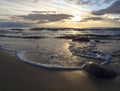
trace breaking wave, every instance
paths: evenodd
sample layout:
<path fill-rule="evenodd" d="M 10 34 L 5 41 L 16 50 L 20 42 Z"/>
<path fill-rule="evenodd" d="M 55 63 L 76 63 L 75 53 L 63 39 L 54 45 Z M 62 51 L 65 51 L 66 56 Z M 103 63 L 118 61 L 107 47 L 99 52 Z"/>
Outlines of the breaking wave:
<path fill-rule="evenodd" d="M 69 49 L 72 53 L 74 55 L 83 57 L 88 58 L 101 60 L 101 64 L 103 65 L 107 63 L 116 62 L 120 61 L 120 59 L 118 58 L 114 58 L 113 55 L 116 55 L 114 54 L 118 52 L 116 51 L 112 51 L 108 53 L 102 52 L 99 50 L 98 51 L 96 47 L 97 43 L 95 42 L 91 42 L 87 43 L 82 43 L 84 44 L 80 43 L 71 43 L 70 47 L 69 48 Z"/>
<path fill-rule="evenodd" d="M 35 66 L 40 67 L 45 69 L 54 70 L 81 70 L 86 66 L 87 62 L 82 65 L 83 66 L 77 67 L 67 67 L 54 65 L 49 64 L 51 65 L 45 64 L 41 64 L 40 62 L 36 62 L 31 60 L 26 59 L 24 56 L 26 52 L 25 51 L 21 51 L 8 48 L 3 45 L 0 45 L 0 48 L 7 50 L 11 52 L 17 53 L 16 54 L 18 58 L 19 58 L 21 62 L 29 64 Z"/>
<path fill-rule="evenodd" d="M 87 63 L 88 62 L 87 60 L 93 61 L 97 61 L 99 60 L 101 64 L 102 65 L 115 62 L 120 62 L 120 46 L 119 48 L 120 42 L 120 29 L 58 29 L 60 28 L 56 29 L 10 29 L 6 29 L 0 30 L 0 47 L 4 49 L 8 50 L 12 52 L 15 52 L 19 59 L 23 62 L 29 64 L 47 69 L 67 70 L 82 70 Z M 77 42 L 71 41 L 73 39 L 77 37 L 85 37 L 89 39 L 91 41 L 86 43 L 82 42 Z M 60 49 L 65 46 L 63 42 L 58 38 L 66 39 L 70 39 L 71 42 L 70 42 L 69 47 L 68 47 L 65 49 Z M 26 57 L 27 51 L 25 50 L 30 50 L 32 49 L 35 51 L 30 51 L 29 56 L 35 56 L 33 57 L 28 58 Z M 71 55 L 78 58 L 75 59 L 70 57 L 72 56 L 67 54 L 66 50 L 69 51 Z M 42 59 L 43 57 L 44 61 L 39 61 L 40 57 Z M 34 48 L 38 48 L 38 54 L 37 52 Z M 9 45 L 14 45 L 12 47 L 9 48 Z M 33 39 L 40 39 L 38 40 L 31 40 Z M 44 62 L 45 60 L 47 63 L 47 64 Z M 23 42 L 23 44 L 20 43 Z M 7 45 L 8 45 L 8 46 L 4 46 Z M 55 46 L 56 48 L 53 47 Z M 77 59 L 79 58 L 80 60 Z M 91 60 L 94 59 L 96 60 Z M 35 44 L 36 42 L 36 46 Z M 62 52 L 62 56 L 61 54 Z"/>

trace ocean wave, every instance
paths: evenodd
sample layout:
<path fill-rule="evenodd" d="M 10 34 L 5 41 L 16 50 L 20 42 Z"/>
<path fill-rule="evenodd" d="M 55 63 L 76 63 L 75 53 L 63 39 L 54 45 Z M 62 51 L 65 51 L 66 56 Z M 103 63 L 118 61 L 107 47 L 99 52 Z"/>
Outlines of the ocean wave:
<path fill-rule="evenodd" d="M 87 58 L 96 59 L 101 61 L 102 66 L 104 64 L 115 62 L 119 62 L 120 61 L 119 58 L 116 57 L 120 52 L 117 53 L 116 51 L 109 52 L 113 49 L 118 50 L 120 42 L 119 43 L 120 37 L 120 32 L 119 32 L 116 30 L 115 32 L 111 30 L 110 31 L 110 32 L 106 30 L 100 29 L 102 30 L 92 30 L 86 29 L 83 31 L 79 31 L 79 32 L 74 31 L 75 29 L 72 30 L 68 29 L 62 29 L 64 30 L 58 29 L 53 29 L 53 32 L 51 27 L 51 29 L 40 31 L 38 30 L 40 29 L 34 29 L 28 30 L 30 29 L 24 30 L 19 30 L 21 29 L 15 30 L 17 29 L 7 30 L 3 31 L 5 30 L 0 31 L 0 37 L 3 37 L 3 38 L 0 39 L 2 40 L 1 44 L 4 40 L 4 36 L 5 38 L 9 39 L 4 43 L 9 44 L 10 38 L 16 39 L 16 41 L 14 41 L 16 44 L 17 39 L 15 38 L 24 38 L 20 40 L 29 39 L 37 39 L 44 38 L 56 39 L 57 41 L 53 42 L 48 40 L 48 41 L 41 41 L 42 39 L 40 41 L 40 46 L 42 43 L 45 45 L 47 45 L 49 46 L 48 43 L 52 44 L 52 43 L 56 45 L 57 44 L 59 45 L 58 42 L 59 41 L 57 40 L 61 40 L 56 38 L 67 39 L 72 39 L 69 41 L 72 42 L 69 47 L 70 53 L 74 55 L 74 57 L 82 58 L 84 59 L 85 57 L 85 61 L 87 61 L 86 57 Z M 54 65 L 51 65 L 54 63 L 47 64 L 47 65 L 43 63 L 42 65 L 40 62 L 36 62 L 30 59 L 31 60 L 26 59 L 25 56 L 26 52 L 24 51 L 14 50 L 4 46 L 5 45 L 1 45 L 1 48 L 6 49 L 10 51 L 15 52 L 19 59 L 23 62 L 33 65 L 41 67 L 47 69 L 53 69 L 72 70 L 83 69 L 84 65 L 85 67 L 86 62 L 83 65 L 79 67 L 79 60 L 77 60 L 77 63 L 74 66 L 73 60 L 72 62 L 70 58 L 71 63 L 69 65 L 73 64 L 72 67 L 69 66 L 68 65 L 66 62 L 66 64 L 62 61 L 67 60 L 68 62 L 67 58 L 68 58 L 71 56 L 66 57 L 64 60 L 61 58 L 61 60 L 60 60 L 62 64 L 60 64 L 58 61 L 58 65 L 60 65 L 60 66 Z M 91 41 L 87 43 L 89 44 L 87 45 L 83 43 L 79 42 L 77 46 L 72 44 L 74 44 L 74 41 L 71 41 L 73 39 L 78 37 L 84 37 L 89 39 Z M 49 47 L 45 47 L 49 49 L 49 48 L 53 49 L 51 48 L 55 45 L 50 45 L 50 47 Z M 45 58 L 48 53 L 48 49 L 46 52 L 42 52 L 45 53 Z M 100 47 L 103 46 L 103 47 L 96 50 L 96 46 Z M 107 51 L 105 50 L 108 49 L 108 53 L 103 51 Z M 17 45 L 15 44 L 11 42 L 12 45 Z M 30 49 L 28 44 L 28 50 L 31 49 L 31 47 Z M 49 53 L 50 55 L 52 51 L 55 52 L 52 49 L 51 52 Z M 34 57 L 32 58 L 36 60 L 37 58 Z M 66 65 L 69 67 L 64 66 L 62 66 L 61 65 Z M 42 46 L 42 48 L 44 49 L 45 46 Z M 60 47 L 58 46 L 55 48 L 59 48 Z M 22 46 L 23 48 L 21 49 L 24 49 L 24 46 Z M 39 54 L 38 56 L 38 60 L 39 60 Z M 57 58 L 59 59 L 60 57 L 55 58 L 57 59 Z M 25 40 L 24 44 L 26 42 Z M 99 50 L 103 49 L 102 50 L 102 51 Z M 47 61 L 49 59 L 48 57 Z M 52 31 L 47 31 L 50 30 Z M 62 31 L 65 30 L 67 31 Z M 32 45 L 34 44 L 29 44 Z M 35 52 L 36 54 L 36 49 Z M 32 40 L 28 40 L 30 41 Z M 52 55 L 51 57 L 53 57 Z M 58 31 L 59 30 L 61 31 Z M 38 40 L 37 41 L 38 43 Z M 112 44 L 114 45 L 111 45 Z M 51 59 L 52 61 L 52 58 Z M 45 44 L 44 43 L 45 42 Z"/>
<path fill-rule="evenodd" d="M 87 64 L 87 62 L 86 62 L 80 67 L 67 67 L 54 65 L 49 64 L 51 65 L 42 64 L 38 62 L 35 62 L 31 60 L 26 59 L 24 56 L 26 52 L 24 51 L 11 49 L 4 46 L 5 45 L 0 45 L 0 48 L 7 50 L 11 52 L 17 53 L 16 54 L 18 58 L 19 58 L 21 62 L 35 66 L 39 67 L 50 70 L 83 70 L 83 69 Z"/>
<path fill-rule="evenodd" d="M 70 44 L 69 49 L 72 53 L 74 55 L 87 58 L 96 59 L 101 60 L 101 64 L 103 65 L 108 63 L 119 62 L 120 60 L 117 58 L 116 58 L 112 56 L 116 54 L 114 53 L 118 53 L 113 51 L 112 53 L 112 51 L 109 53 L 105 53 L 100 51 L 96 49 L 96 44 L 98 43 L 94 42 L 90 42 L 87 44 L 88 43 L 84 43 L 83 47 L 82 45 L 81 47 L 82 43 L 78 44 L 80 43 L 71 43 L 71 46 Z"/>
<path fill-rule="evenodd" d="M 36 39 L 45 38 L 45 37 L 40 36 L 36 36 L 30 35 L 32 36 L 28 35 L 30 36 L 21 36 L 17 35 L 13 34 L 15 35 L 11 35 L 7 34 L 3 35 L 0 34 L 0 37 L 13 38 L 18 38 L 31 39 Z"/>
<path fill-rule="evenodd" d="M 104 53 L 97 50 L 95 50 L 96 44 L 96 42 L 82 43 L 84 44 L 80 43 L 76 43 L 76 41 L 74 45 L 74 42 L 73 42 L 71 43 L 70 44 L 69 49 L 72 53 L 73 55 L 78 56 L 85 58 L 96 59 L 101 60 L 101 65 L 107 64 L 110 63 L 119 62 L 120 60 L 117 58 L 113 57 L 113 54 L 120 54 L 119 53 L 119 51 L 115 52 L 108 53 Z M 40 61 L 38 62 L 32 60 L 26 59 L 25 55 L 26 53 L 26 51 L 19 50 L 15 50 L 10 48 L 7 46 L 6 47 L 3 43 L 3 45 L 0 45 L 0 48 L 5 49 L 12 52 L 16 53 L 17 57 L 21 60 L 20 61 L 25 63 L 28 64 L 39 67 L 46 69 L 57 70 L 83 70 L 86 65 L 88 62 L 89 61 L 84 61 L 82 64 L 82 65 L 72 67 L 70 66 L 62 66 L 59 64 L 55 64 L 53 65 L 52 63 L 48 64 L 41 63 Z M 114 55 L 115 56 L 117 55 Z"/>
<path fill-rule="evenodd" d="M 85 29 L 69 28 L 33 28 L 31 29 L 0 29 L 0 37 L 18 38 L 26 38 L 30 39 L 28 38 L 38 39 L 42 37 L 48 37 L 57 38 L 68 39 L 72 39 L 78 37 L 86 37 L 92 39 L 103 39 L 120 40 L 120 33 L 119 29 L 115 29 L 119 31 L 112 31 L 112 29 Z M 113 30 L 115 30 L 114 28 Z M 83 30 L 85 31 L 82 31 Z"/>
<path fill-rule="evenodd" d="M 120 40 L 120 34 L 109 35 L 105 35 L 93 34 L 66 34 L 68 35 L 64 35 L 55 37 L 55 38 L 66 39 L 72 39 L 80 37 L 86 37 L 90 39 L 102 39 L 100 40 L 105 39 L 118 40 Z"/>
<path fill-rule="evenodd" d="M 48 30 L 53 31 L 66 30 L 72 30 L 83 31 L 87 30 L 96 31 L 107 31 L 105 30 L 110 31 L 119 31 L 120 29 L 120 28 L 32 28 L 29 30 L 39 30 L 37 31 L 42 30 L 46 30 L 50 31 Z"/>

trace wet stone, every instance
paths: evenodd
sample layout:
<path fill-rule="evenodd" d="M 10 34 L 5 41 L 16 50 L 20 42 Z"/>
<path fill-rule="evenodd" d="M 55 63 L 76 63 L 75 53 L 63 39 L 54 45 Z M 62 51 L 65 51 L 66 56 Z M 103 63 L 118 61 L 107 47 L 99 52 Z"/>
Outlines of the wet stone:
<path fill-rule="evenodd" d="M 94 77 L 100 79 L 112 79 L 116 77 L 117 75 L 117 73 L 113 71 L 103 67 L 100 65 L 94 63 L 90 63 L 86 65 L 84 69 L 85 71 Z"/>
<path fill-rule="evenodd" d="M 86 37 L 77 37 L 79 38 L 75 38 L 71 41 L 80 42 L 91 42 L 89 41 L 91 40 Z"/>
<path fill-rule="evenodd" d="M 96 42 L 100 42 L 100 40 L 93 40 Z"/>

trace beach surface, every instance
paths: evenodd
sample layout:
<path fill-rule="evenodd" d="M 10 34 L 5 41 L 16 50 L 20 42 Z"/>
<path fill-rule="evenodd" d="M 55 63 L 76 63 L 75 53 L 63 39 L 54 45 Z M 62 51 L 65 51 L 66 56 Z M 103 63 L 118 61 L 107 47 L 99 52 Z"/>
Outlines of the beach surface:
<path fill-rule="evenodd" d="M 110 80 L 100 80 L 93 78 L 87 74 L 87 73 L 82 70 L 78 71 L 68 71 L 50 70 L 46 70 L 42 68 L 33 66 L 28 64 L 23 63 L 19 60 L 15 54 L 6 50 L 0 49 L 0 91 L 120 91 L 120 85 L 119 87 L 120 82 L 120 78 L 119 75 L 116 79 Z"/>

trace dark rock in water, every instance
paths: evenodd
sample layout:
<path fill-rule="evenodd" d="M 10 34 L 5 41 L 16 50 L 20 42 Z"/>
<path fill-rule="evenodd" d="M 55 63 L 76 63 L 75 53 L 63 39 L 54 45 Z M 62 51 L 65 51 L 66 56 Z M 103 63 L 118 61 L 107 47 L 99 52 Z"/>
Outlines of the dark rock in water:
<path fill-rule="evenodd" d="M 71 41 L 83 42 L 90 42 L 90 39 L 89 39 L 85 37 L 77 37 L 79 38 L 75 38 Z"/>
<path fill-rule="evenodd" d="M 22 31 L 24 29 L 20 29 L 16 28 L 18 29 L 12 29 L 10 30 L 15 30 Z"/>
<path fill-rule="evenodd" d="M 77 37 L 74 35 L 65 35 L 67 36 L 62 36 L 56 37 L 54 38 L 66 39 L 73 39 Z"/>
<path fill-rule="evenodd" d="M 100 42 L 100 40 L 93 40 L 96 42 Z"/>
<path fill-rule="evenodd" d="M 86 65 L 84 70 L 87 72 L 91 75 L 95 77 L 95 78 L 102 79 L 112 79 L 116 77 L 117 75 L 117 73 L 111 70 L 105 68 L 99 65 L 92 63 L 90 64 L 88 64 Z"/>
<path fill-rule="evenodd" d="M 38 39 L 43 38 L 45 37 L 37 36 L 25 36 L 21 38 L 32 39 Z"/>

